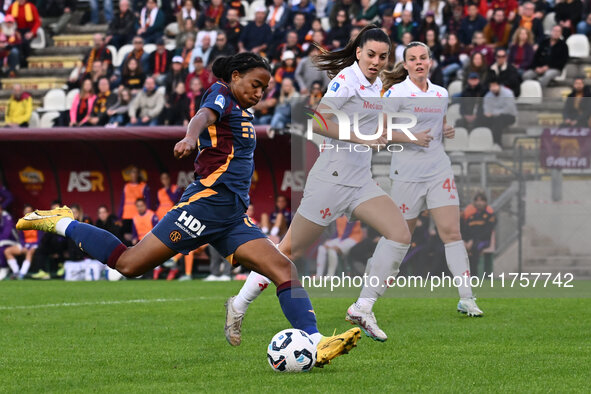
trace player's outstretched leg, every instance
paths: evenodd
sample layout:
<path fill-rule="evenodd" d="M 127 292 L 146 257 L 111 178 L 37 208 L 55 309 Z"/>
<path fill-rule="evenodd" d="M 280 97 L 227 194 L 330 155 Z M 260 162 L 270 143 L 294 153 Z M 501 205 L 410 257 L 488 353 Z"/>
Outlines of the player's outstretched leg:
<path fill-rule="evenodd" d="M 355 346 L 360 337 L 360 330 L 355 328 L 337 336 L 323 337 L 317 329 L 316 316 L 306 290 L 302 286 L 298 278 L 297 270 L 293 264 L 286 256 L 282 254 L 270 240 L 262 238 L 249 241 L 243 244 L 236 249 L 234 256 L 242 265 L 267 277 L 277 286 L 277 296 L 284 314 L 294 328 L 302 330 L 308 334 L 317 345 L 317 353 L 316 366 L 322 367 L 338 356 L 347 353 Z"/>
<path fill-rule="evenodd" d="M 459 223 L 460 222 L 459 209 L 457 206 L 446 206 L 438 208 L 431 209 L 431 214 L 434 220 L 440 236 L 445 245 L 445 254 L 448 267 L 453 277 L 458 277 L 464 279 L 458 288 L 460 299 L 457 305 L 458 312 L 463 313 L 470 317 L 479 317 L 483 316 L 482 310 L 477 306 L 469 280 L 470 276 L 469 259 L 464 243 L 461 238 Z"/>

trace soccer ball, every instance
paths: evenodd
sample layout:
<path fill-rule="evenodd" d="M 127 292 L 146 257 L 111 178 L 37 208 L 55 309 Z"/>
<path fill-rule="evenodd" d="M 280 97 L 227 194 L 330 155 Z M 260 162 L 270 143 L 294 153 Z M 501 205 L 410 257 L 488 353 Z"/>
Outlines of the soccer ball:
<path fill-rule="evenodd" d="M 316 356 L 316 347 L 310 337 L 304 331 L 296 329 L 286 329 L 276 334 L 272 339 L 267 350 L 267 356 L 269 364 L 275 371 L 282 372 L 303 372 L 311 370 L 315 364 Z"/>

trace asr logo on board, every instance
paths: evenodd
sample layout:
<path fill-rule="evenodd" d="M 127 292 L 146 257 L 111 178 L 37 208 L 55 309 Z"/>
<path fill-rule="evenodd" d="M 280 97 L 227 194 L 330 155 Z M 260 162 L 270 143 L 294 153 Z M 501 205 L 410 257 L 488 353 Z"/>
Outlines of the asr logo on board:
<path fill-rule="evenodd" d="M 104 175 L 99 171 L 83 171 L 79 172 L 71 171 L 68 179 L 67 192 L 71 192 L 76 191 L 81 192 L 100 191 L 100 192 L 104 191 Z"/>

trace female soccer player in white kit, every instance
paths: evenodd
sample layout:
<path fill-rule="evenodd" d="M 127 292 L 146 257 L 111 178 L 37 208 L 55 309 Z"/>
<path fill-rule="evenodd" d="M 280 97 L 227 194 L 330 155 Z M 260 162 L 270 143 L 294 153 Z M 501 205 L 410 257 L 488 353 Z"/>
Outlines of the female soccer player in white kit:
<path fill-rule="evenodd" d="M 371 169 L 372 149 L 360 153 L 351 148 L 356 144 L 385 144 L 385 137 L 380 137 L 371 142 L 362 140 L 352 133 L 349 141 L 338 140 L 338 125 L 327 116 L 328 129 L 313 129 L 317 133 L 328 137 L 326 144 L 335 147 L 322 152 L 310 172 L 306 184 L 303 198 L 286 235 L 279 245 L 279 250 L 294 259 L 300 257 L 311 244 L 315 242 L 330 223 L 341 215 L 353 216 L 376 229 L 382 236 L 369 263 L 369 276 L 381 278 L 396 274 L 410 244 L 410 232 L 397 206 L 372 178 Z M 380 28 L 370 25 L 362 29 L 357 37 L 341 50 L 320 55 L 317 64 L 318 68 L 326 70 L 332 79 L 326 93 L 317 110 L 322 113 L 322 108 L 338 109 L 348 114 L 351 120 L 355 112 L 359 114 L 359 131 L 365 135 L 376 133 L 379 119 L 383 112 L 380 99 L 382 86 L 379 74 L 386 64 L 390 47 L 390 39 Z M 240 345 L 242 320 L 248 306 L 266 287 L 269 279 L 252 272 L 237 296 L 230 298 L 226 304 L 226 337 L 230 345 Z M 354 304 L 348 310 L 346 319 L 362 328 L 370 336 L 385 342 L 387 335 L 377 327 L 373 313 Z M 384 293 L 387 287 L 382 285 L 383 279 L 378 286 L 364 289 L 364 297 L 376 299 Z"/>
<path fill-rule="evenodd" d="M 482 316 L 483 312 L 476 305 L 469 282 L 469 259 L 460 232 L 459 198 L 456 188 L 450 160 L 444 150 L 443 138 L 453 138 L 455 133 L 453 127 L 446 124 L 446 113 L 448 102 L 448 92 L 443 87 L 433 84 L 428 78 L 431 61 L 431 52 L 427 45 L 420 42 L 411 42 L 404 51 L 403 63 L 390 72 L 383 73 L 386 92 L 388 111 L 410 113 L 417 117 L 417 124 L 411 131 L 427 130 L 413 133 L 419 140 L 414 144 L 410 144 L 408 138 L 402 133 L 395 133 L 392 142 L 402 143 L 404 149 L 400 152 L 392 155 L 390 173 L 391 183 L 391 197 L 398 204 L 412 234 L 419 215 L 426 207 L 430 211 L 445 249 L 445 254 L 449 270 L 453 276 L 462 278 L 462 283 L 458 288 L 460 299 L 456 310 L 471 316 Z"/>

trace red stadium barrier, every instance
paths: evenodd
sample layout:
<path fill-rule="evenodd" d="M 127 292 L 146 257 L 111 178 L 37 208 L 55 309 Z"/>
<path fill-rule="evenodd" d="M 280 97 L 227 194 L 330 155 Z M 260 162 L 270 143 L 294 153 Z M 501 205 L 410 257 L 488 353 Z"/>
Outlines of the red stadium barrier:
<path fill-rule="evenodd" d="M 146 176 L 151 192 L 152 206 L 156 201 L 156 192 L 160 188 L 159 173 L 168 169 L 174 182 L 185 187 L 192 179 L 194 157 L 176 161 L 172 154 L 175 143 L 185 135 L 185 127 L 141 127 L 110 129 L 88 128 L 16 129 L 3 129 L 0 133 L 0 167 L 6 186 L 15 196 L 15 201 L 12 205 L 12 214 L 19 215 L 23 203 L 29 203 L 38 208 L 47 208 L 53 199 L 60 199 L 64 204 L 79 203 L 84 209 L 86 214 L 95 219 L 97 208 L 103 204 L 108 206 L 114 213 L 118 213 L 126 169 L 136 164 Z M 277 136 L 272 140 L 267 137 L 266 126 L 256 128 L 258 141 L 255 153 L 255 174 L 252 181 L 251 198 L 255 206 L 257 220 L 261 213 L 273 211 L 275 197 L 280 193 L 286 195 L 303 190 L 303 177 L 291 173 L 291 143 L 289 135 Z"/>

